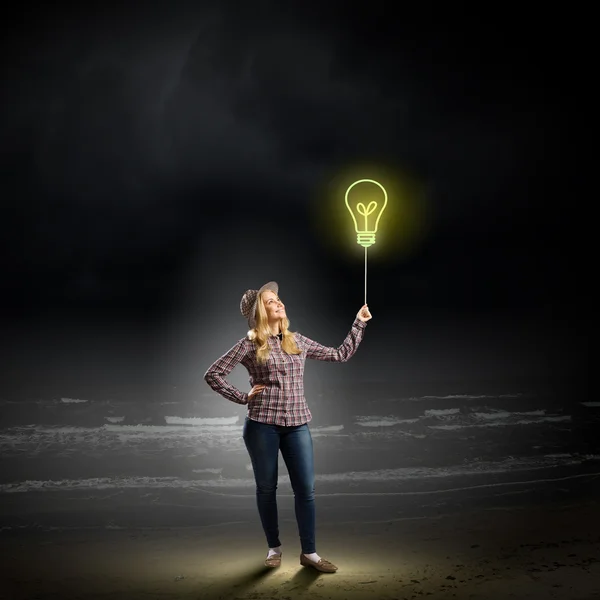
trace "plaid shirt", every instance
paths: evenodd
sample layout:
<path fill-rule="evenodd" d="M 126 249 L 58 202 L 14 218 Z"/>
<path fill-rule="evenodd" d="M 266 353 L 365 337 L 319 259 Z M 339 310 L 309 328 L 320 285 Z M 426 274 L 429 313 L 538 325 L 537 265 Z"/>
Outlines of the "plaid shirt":
<path fill-rule="evenodd" d="M 310 421 L 312 416 L 304 396 L 303 377 L 306 358 L 334 362 L 346 362 L 354 355 L 363 337 L 366 323 L 355 318 L 350 331 L 339 348 L 326 347 L 298 333 L 293 334 L 301 354 L 289 355 L 282 350 L 280 338 L 273 334 L 268 340 L 270 351 L 266 364 L 257 364 L 255 343 L 246 338 L 242 339 L 209 367 L 204 376 L 205 380 L 212 389 L 227 399 L 239 404 L 248 405 L 248 418 L 265 423 L 287 426 L 301 425 Z M 240 363 L 248 370 L 250 387 L 258 384 L 265 385 L 265 389 L 249 401 L 248 393 L 242 392 L 226 381 L 225 377 Z"/>

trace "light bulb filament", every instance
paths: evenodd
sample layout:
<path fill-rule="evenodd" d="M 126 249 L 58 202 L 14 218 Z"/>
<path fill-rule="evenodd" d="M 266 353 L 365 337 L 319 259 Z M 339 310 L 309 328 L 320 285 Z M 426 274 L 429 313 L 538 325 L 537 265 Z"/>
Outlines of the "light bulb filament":
<path fill-rule="evenodd" d="M 376 209 L 377 205 L 376 201 L 371 201 L 366 209 L 365 208 L 364 204 L 360 201 L 357 205 L 357 210 L 361 215 L 366 216 L 370 215 Z"/>
<path fill-rule="evenodd" d="M 365 231 L 368 231 L 368 216 L 376 210 L 377 204 L 375 201 L 371 201 L 366 209 L 363 203 L 359 202 L 357 205 L 357 212 L 365 217 Z"/>

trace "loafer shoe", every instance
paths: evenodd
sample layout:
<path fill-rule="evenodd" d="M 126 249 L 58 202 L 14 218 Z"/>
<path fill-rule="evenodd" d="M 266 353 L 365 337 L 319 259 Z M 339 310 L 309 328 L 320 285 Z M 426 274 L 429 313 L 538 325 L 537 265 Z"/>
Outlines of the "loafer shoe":
<path fill-rule="evenodd" d="M 271 568 L 275 568 L 280 567 L 281 563 L 282 552 L 278 554 L 275 554 L 265 560 L 265 566 Z"/>
<path fill-rule="evenodd" d="M 303 553 L 300 556 L 300 564 L 303 566 L 308 566 L 312 567 L 321 572 L 332 573 L 338 570 L 338 567 L 326 560 L 322 558 L 317 563 L 305 557 Z"/>

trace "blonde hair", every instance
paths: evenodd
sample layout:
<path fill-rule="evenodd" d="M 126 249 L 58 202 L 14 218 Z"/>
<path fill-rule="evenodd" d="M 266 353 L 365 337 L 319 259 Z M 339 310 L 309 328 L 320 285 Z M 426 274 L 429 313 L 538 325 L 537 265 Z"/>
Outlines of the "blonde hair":
<path fill-rule="evenodd" d="M 254 341 L 256 348 L 256 356 L 258 364 L 266 364 L 270 350 L 268 340 L 272 333 L 268 323 L 268 317 L 263 303 L 261 294 L 257 300 L 256 323 L 256 327 L 248 331 L 247 336 L 249 340 Z M 297 345 L 294 336 L 294 332 L 289 331 L 289 320 L 285 317 L 279 320 L 282 337 L 282 348 L 285 353 L 293 355 L 302 353 Z"/>

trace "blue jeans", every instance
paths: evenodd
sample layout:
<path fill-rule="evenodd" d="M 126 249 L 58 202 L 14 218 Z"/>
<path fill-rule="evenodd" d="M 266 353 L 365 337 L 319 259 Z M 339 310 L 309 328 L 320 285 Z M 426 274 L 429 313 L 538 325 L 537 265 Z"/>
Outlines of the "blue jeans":
<path fill-rule="evenodd" d="M 313 447 L 311 434 L 307 424 L 296 426 L 282 426 L 257 422 L 246 417 L 243 430 L 243 438 L 252 463 L 256 484 L 256 499 L 261 522 L 270 548 L 280 546 L 276 492 L 278 480 L 278 456 L 280 449 L 288 471 L 295 499 L 295 512 L 303 554 L 315 553 L 315 501 Z"/>

